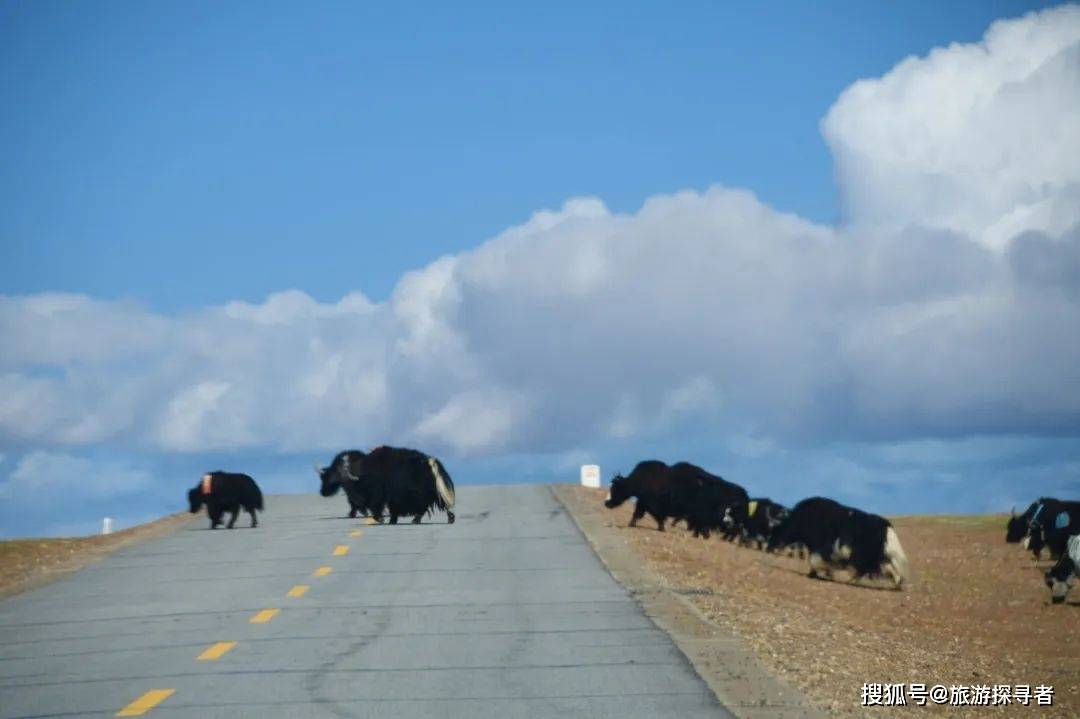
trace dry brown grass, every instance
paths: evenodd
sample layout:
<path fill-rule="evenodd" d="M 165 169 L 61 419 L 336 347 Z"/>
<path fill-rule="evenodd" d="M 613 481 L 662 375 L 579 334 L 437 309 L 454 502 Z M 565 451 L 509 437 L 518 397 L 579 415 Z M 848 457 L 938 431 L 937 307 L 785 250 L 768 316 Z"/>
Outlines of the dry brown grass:
<path fill-rule="evenodd" d="M 191 518 L 189 513 L 177 513 L 152 522 L 127 529 L 108 535 L 67 538 L 0 540 L 0 597 L 22 592 L 53 580 L 95 561 L 124 546 L 168 533 Z"/>
<path fill-rule="evenodd" d="M 635 528 L 627 528 L 632 503 L 611 511 L 602 507 L 603 491 L 576 487 L 575 511 L 600 514 L 606 531 L 615 531 L 665 584 L 686 595 L 711 620 L 747 641 L 767 666 L 797 686 L 831 716 L 878 716 L 860 705 L 863 682 L 960 685 L 1043 684 L 1055 686 L 1054 706 L 956 707 L 908 707 L 879 710 L 881 715 L 1080 717 L 1080 588 L 1067 606 L 1052 606 L 1041 576 L 1048 564 L 1035 565 L 1019 546 L 1004 544 L 1005 516 L 896 517 L 893 521 L 910 561 L 913 577 L 903 592 L 891 591 L 882 584 L 853 585 L 808 579 L 806 560 L 770 555 L 714 539 L 695 539 L 681 527 L 661 534 L 648 517 Z"/>

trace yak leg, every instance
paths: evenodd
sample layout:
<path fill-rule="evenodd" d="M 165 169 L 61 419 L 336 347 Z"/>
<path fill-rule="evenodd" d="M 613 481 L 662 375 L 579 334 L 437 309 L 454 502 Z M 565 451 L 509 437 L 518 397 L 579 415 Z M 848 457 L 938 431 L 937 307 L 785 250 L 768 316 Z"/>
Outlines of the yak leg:
<path fill-rule="evenodd" d="M 638 520 L 639 520 L 645 515 L 646 511 L 643 505 L 639 502 L 635 507 L 633 514 L 630 521 L 628 525 L 630 527 L 635 527 Z"/>
<path fill-rule="evenodd" d="M 391 513 L 390 515 L 389 524 L 393 525 L 397 525 L 398 516 L 397 514 Z"/>
<path fill-rule="evenodd" d="M 832 574 L 831 569 L 820 554 L 816 552 L 811 552 L 809 557 L 810 571 L 808 576 L 812 578 L 817 578 L 832 579 Z"/>
<path fill-rule="evenodd" d="M 232 515 L 230 520 L 227 526 L 228 530 L 234 528 L 235 523 L 240 512 L 240 508 L 239 507 L 233 511 L 232 510 Z"/>
<path fill-rule="evenodd" d="M 247 510 L 251 516 L 251 527 L 254 528 L 258 526 L 256 514 L 256 510 L 253 508 L 247 508 Z"/>
<path fill-rule="evenodd" d="M 356 518 L 357 514 L 358 514 L 358 510 L 356 506 L 351 505 L 349 514 L 348 515 L 349 518 Z"/>
<path fill-rule="evenodd" d="M 447 511 L 448 520 L 448 524 L 453 524 L 455 521 L 455 514 L 451 511 Z"/>
<path fill-rule="evenodd" d="M 215 529 L 222 523 L 221 516 L 221 512 L 215 509 L 211 509 L 208 505 L 207 509 L 208 511 L 208 516 L 211 523 L 210 528 Z"/>
<path fill-rule="evenodd" d="M 412 520 L 412 524 L 417 525 L 421 523 L 421 518 L 422 520 L 423 513 L 420 513 L 415 515 L 414 519 Z"/>
<path fill-rule="evenodd" d="M 659 516 L 653 515 L 655 520 L 657 521 L 658 527 L 658 531 L 662 532 L 666 531 L 664 526 L 665 522 L 665 518 L 663 516 Z"/>

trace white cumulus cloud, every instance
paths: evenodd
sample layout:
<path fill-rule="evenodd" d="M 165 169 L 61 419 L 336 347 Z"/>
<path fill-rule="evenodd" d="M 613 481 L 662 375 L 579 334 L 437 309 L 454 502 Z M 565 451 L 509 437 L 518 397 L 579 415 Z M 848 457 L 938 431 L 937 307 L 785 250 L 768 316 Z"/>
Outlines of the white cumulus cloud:
<path fill-rule="evenodd" d="M 747 191 L 721 186 L 648 198 L 633 214 L 613 213 L 597 198 L 570 198 L 460 255 L 444 257 L 401 278 L 388 301 L 374 304 L 358 291 L 335 303 L 320 303 L 297 289 L 274 294 L 261 303 L 233 302 L 174 317 L 157 314 L 133 304 L 66 294 L 0 298 L 0 450 L 21 453 L 96 444 L 171 452 L 256 448 L 291 451 L 394 442 L 462 455 L 579 452 L 593 441 L 633 441 L 677 426 L 753 457 L 802 440 L 889 442 L 986 434 L 1080 435 L 1080 130 L 1080 8 L 1070 6 L 993 24 L 982 42 L 936 49 L 924 57 L 906 59 L 882 78 L 858 81 L 842 94 L 821 124 L 835 157 L 846 220 L 835 228 L 774 210 Z"/>

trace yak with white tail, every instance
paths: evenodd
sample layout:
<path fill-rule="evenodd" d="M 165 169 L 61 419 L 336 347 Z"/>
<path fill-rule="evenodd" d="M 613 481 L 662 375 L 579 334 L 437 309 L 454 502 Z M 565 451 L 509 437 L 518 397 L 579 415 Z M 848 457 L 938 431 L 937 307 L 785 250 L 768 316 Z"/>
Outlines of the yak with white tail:
<path fill-rule="evenodd" d="M 356 450 L 343 451 L 336 455 L 328 467 L 315 467 L 321 481 L 320 494 L 329 497 L 343 488 L 350 503 L 350 517 L 360 513 L 368 513 L 381 523 L 385 514 L 389 516 L 389 523 L 396 524 L 399 516 L 412 516 L 414 525 L 420 523 L 423 516 L 437 509 L 447 512 L 448 523 L 454 523 L 455 489 L 449 474 L 439 460 L 418 451 L 410 449 L 380 446 L 367 453 Z"/>
<path fill-rule="evenodd" d="M 908 562 L 895 531 L 886 518 L 846 506 L 827 498 L 816 497 L 800 501 L 790 513 L 775 529 L 769 540 L 768 549 L 772 551 L 794 544 L 804 544 L 809 551 L 810 577 L 831 578 L 833 568 L 850 570 L 852 583 L 863 577 L 887 576 L 898 590 L 908 577 Z"/>

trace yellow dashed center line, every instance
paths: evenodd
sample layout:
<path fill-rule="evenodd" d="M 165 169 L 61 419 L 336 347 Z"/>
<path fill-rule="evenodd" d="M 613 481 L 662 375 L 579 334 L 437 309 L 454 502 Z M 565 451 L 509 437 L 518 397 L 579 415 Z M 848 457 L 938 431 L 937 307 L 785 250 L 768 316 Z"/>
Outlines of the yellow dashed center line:
<path fill-rule="evenodd" d="M 175 689 L 151 689 L 116 713 L 117 717 L 141 716 L 160 704 L 175 693 Z M 237 646 L 236 640 L 214 643 L 197 656 L 197 660 L 202 661 L 217 660 Z M 255 613 L 248 621 L 253 624 L 269 623 L 281 610 L 277 608 L 268 608 Z M 287 597 L 298 598 L 303 596 L 310 590 L 310 585 L 295 585 L 287 593 Z M 333 556 L 343 556 L 349 553 L 350 546 L 342 544 L 336 546 L 332 552 Z M 320 566 L 312 574 L 316 577 L 322 577 L 330 574 L 333 569 L 329 566 Z M 357 529 L 349 532 L 349 538 L 359 538 L 363 536 L 363 530 Z M 377 522 L 369 517 L 364 519 L 365 524 L 372 525 Z"/>
<path fill-rule="evenodd" d="M 119 711 L 116 716 L 120 717 L 135 716 L 141 716 L 162 702 L 174 693 L 174 689 L 169 688 L 167 689 L 151 689 Z"/>
<path fill-rule="evenodd" d="M 204 661 L 214 660 L 218 659 L 236 646 L 237 641 L 227 641 L 215 643 L 202 652 L 197 658 L 197 660 Z"/>
<path fill-rule="evenodd" d="M 280 610 L 276 608 L 269 608 L 260 611 L 250 618 L 250 623 L 257 624 L 269 622 L 272 618 L 278 614 Z"/>

